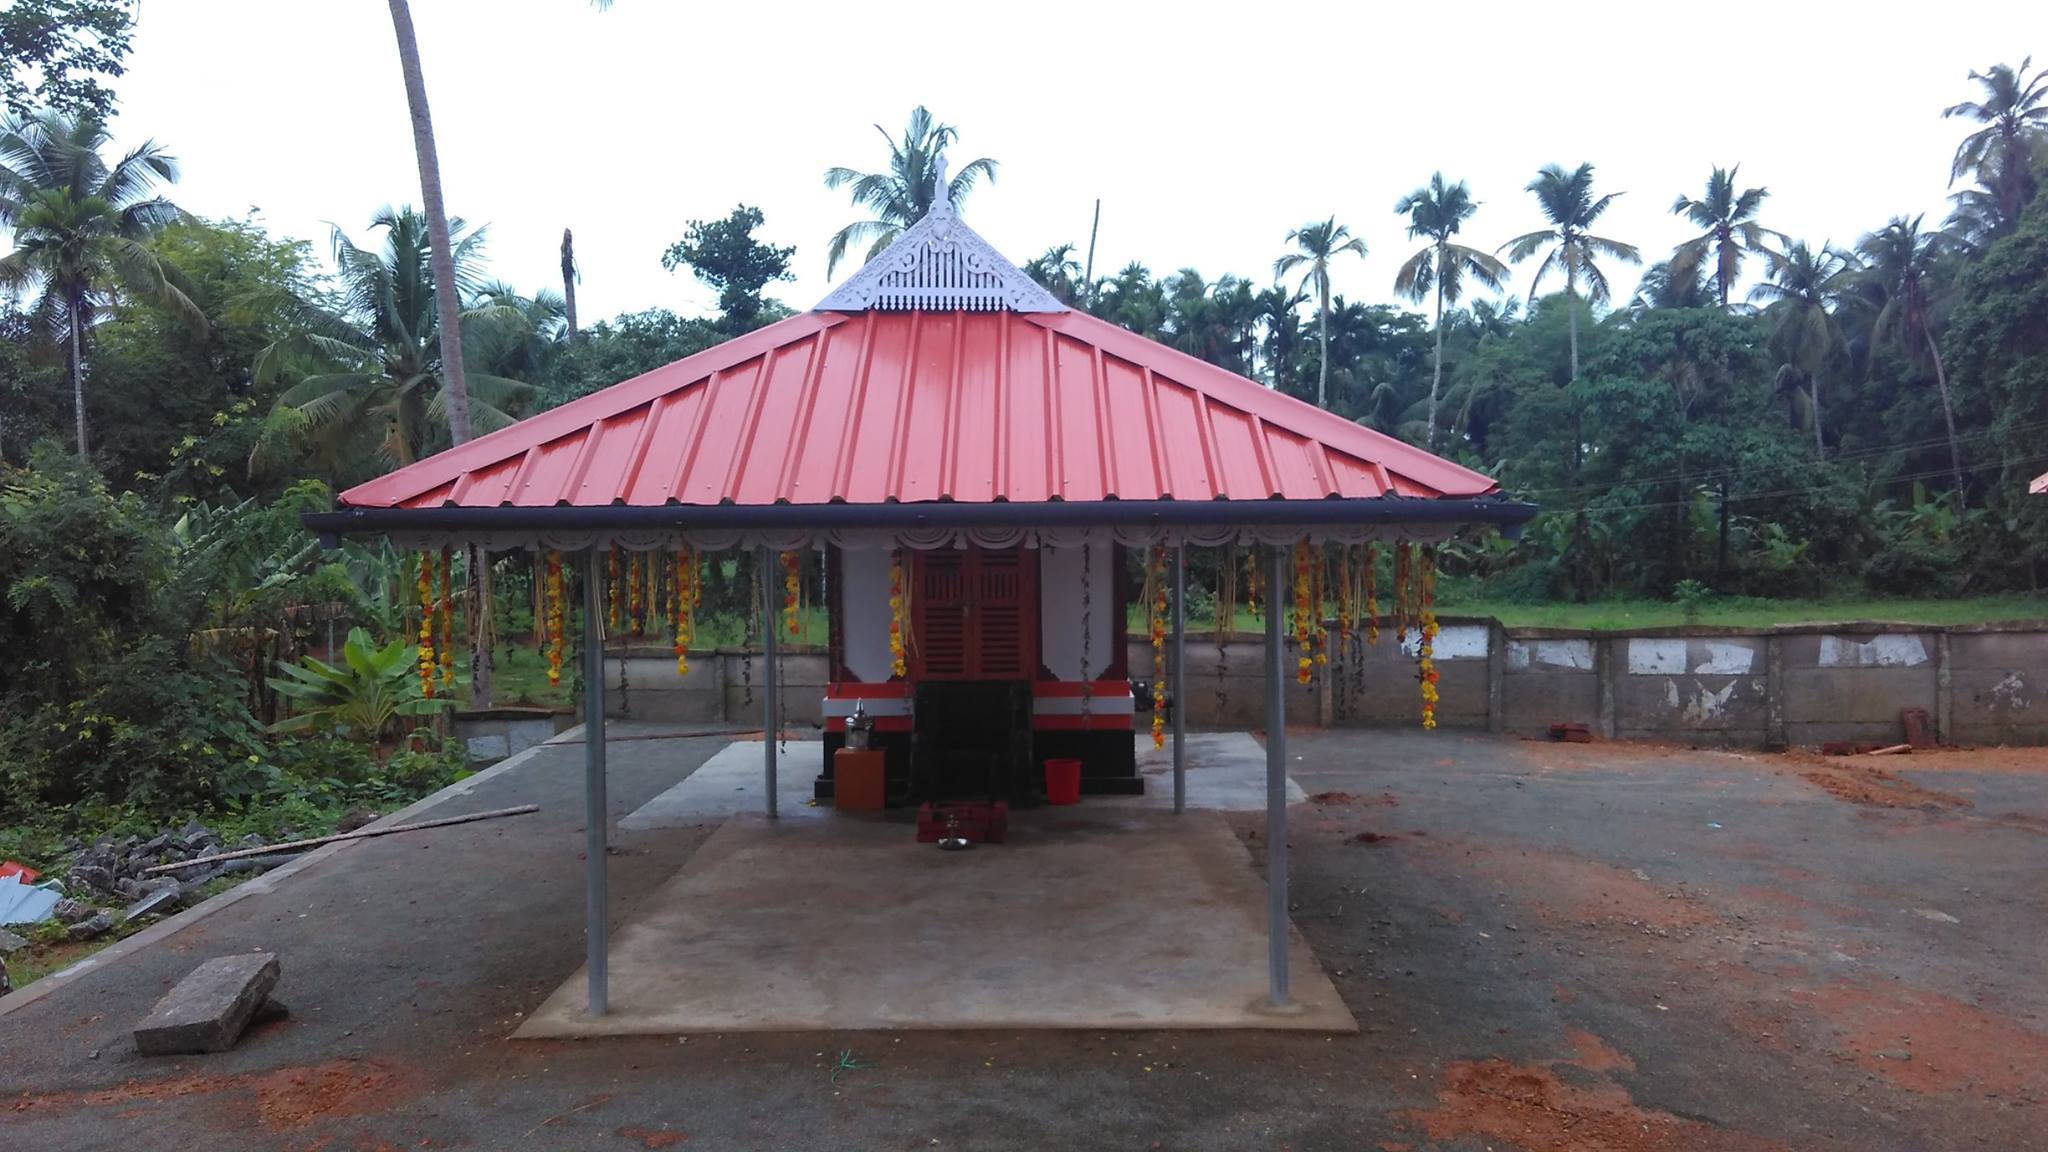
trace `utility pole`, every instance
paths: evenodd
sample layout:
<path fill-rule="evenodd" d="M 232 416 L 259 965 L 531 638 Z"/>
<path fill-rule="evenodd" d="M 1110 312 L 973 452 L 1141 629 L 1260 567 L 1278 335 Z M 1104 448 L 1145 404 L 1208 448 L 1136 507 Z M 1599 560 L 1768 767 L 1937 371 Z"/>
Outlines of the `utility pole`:
<path fill-rule="evenodd" d="M 1094 301 L 1095 282 L 1092 273 L 1100 215 L 1101 200 L 1098 196 L 1095 201 L 1090 237 L 1084 269 L 1084 293 L 1087 304 L 1092 305 Z"/>

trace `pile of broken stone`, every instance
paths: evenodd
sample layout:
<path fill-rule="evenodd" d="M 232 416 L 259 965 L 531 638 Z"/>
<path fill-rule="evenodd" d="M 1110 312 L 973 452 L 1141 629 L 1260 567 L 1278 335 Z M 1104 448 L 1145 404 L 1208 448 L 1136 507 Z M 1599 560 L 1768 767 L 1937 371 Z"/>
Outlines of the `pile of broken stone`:
<path fill-rule="evenodd" d="M 110 932 L 117 923 L 170 912 L 199 898 L 205 885 L 223 876 L 266 871 L 296 858 L 296 853 L 280 853 L 192 866 L 188 868 L 148 874 L 147 869 L 228 851 L 262 847 L 267 841 L 253 833 L 228 846 L 216 833 L 195 819 L 178 829 L 146 838 L 134 834 L 120 841 L 102 840 L 88 846 L 78 841 L 65 846 L 75 852 L 65 878 L 66 898 L 56 904 L 53 917 L 66 925 L 67 940 L 86 941 Z M 123 905 L 119 920 L 111 909 L 99 905 Z"/>

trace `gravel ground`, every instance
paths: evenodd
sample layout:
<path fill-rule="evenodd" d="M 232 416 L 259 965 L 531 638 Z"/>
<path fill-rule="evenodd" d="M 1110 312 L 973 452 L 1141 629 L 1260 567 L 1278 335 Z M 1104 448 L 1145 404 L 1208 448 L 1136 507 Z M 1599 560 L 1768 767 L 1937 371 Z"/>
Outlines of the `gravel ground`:
<path fill-rule="evenodd" d="M 1713 1150 L 2034 1148 L 2048 1099 L 2048 753 L 1890 757 L 1877 770 L 1821 760 L 1630 746 L 1550 745 L 1448 733 L 1347 731 L 1290 733 L 1295 776 L 1314 799 L 1293 809 L 1294 916 L 1364 1028 L 1358 1037 L 1171 1033 L 800 1034 L 533 1043 L 504 1038 L 581 961 L 580 746 L 558 746 L 438 808 L 435 816 L 533 801 L 541 814 L 363 842 L 160 942 L 94 969 L 0 1021 L 0 1147 L 34 1150 L 537 1148 L 889 1149 L 948 1148 Z M 279 952 L 290 1016 L 220 1056 L 156 1062 L 134 1057 L 125 1032 L 163 990 L 206 956 L 257 948 Z M 726 738 L 652 739 L 643 731 L 611 749 L 613 814 L 627 813 L 701 764 Z M 708 828 L 621 835 L 612 865 L 615 923 L 690 856 Z M 1259 849 L 1256 818 L 1237 821 L 1238 833 Z"/>

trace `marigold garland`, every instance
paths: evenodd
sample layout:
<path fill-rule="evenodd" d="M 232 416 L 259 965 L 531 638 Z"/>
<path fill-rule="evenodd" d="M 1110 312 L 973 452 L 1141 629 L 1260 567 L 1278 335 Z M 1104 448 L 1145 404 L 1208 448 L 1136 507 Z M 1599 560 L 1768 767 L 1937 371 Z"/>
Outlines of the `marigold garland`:
<path fill-rule="evenodd" d="M 783 572 L 783 596 L 782 613 L 786 632 L 793 638 L 801 634 L 801 579 L 802 557 L 799 551 L 787 551 L 779 553 L 779 559 Z"/>
<path fill-rule="evenodd" d="M 645 589 L 648 554 L 635 551 L 628 556 L 628 615 L 633 635 L 643 635 L 645 619 Z"/>
<path fill-rule="evenodd" d="M 674 631 L 674 648 L 677 676 L 685 676 L 688 671 L 688 647 L 692 636 L 693 614 L 698 595 L 697 566 L 695 552 L 686 546 L 678 551 L 674 558 L 672 591 L 670 597 Z"/>
<path fill-rule="evenodd" d="M 1147 576 L 1149 631 L 1153 652 L 1153 665 L 1151 734 L 1154 748 L 1162 748 L 1164 744 L 1166 686 L 1164 653 L 1168 599 L 1164 575 L 1166 552 L 1164 544 L 1155 544 L 1150 551 Z"/>
<path fill-rule="evenodd" d="M 616 632 L 622 624 L 621 609 L 621 555 L 619 547 L 615 545 L 607 553 L 606 594 L 606 617 L 611 629 Z"/>
<path fill-rule="evenodd" d="M 1315 661 L 1310 652 L 1310 614 L 1311 580 L 1308 544 L 1304 541 L 1296 544 L 1294 551 L 1294 567 L 1293 626 L 1295 645 L 1298 656 L 1297 681 L 1306 686 L 1312 680 Z"/>
<path fill-rule="evenodd" d="M 421 615 L 419 631 L 418 673 L 423 696 L 431 700 L 435 694 L 436 655 L 434 646 L 435 638 L 434 560 L 432 553 L 422 552 L 418 558 L 416 589 Z"/>
<path fill-rule="evenodd" d="M 1327 551 L 1317 545 L 1313 548 L 1314 560 L 1311 599 L 1311 625 L 1314 636 L 1315 660 L 1318 666 L 1326 666 L 1328 662 L 1329 632 L 1325 609 L 1327 602 Z"/>
<path fill-rule="evenodd" d="M 1355 606 L 1352 595 L 1355 578 L 1355 570 L 1353 564 L 1353 548 L 1349 545 L 1340 545 L 1337 576 L 1336 615 L 1340 650 L 1347 649 L 1353 633 L 1353 615 Z"/>
<path fill-rule="evenodd" d="M 454 662 L 452 583 L 452 548 L 444 546 L 440 560 L 438 609 L 439 613 L 439 674 L 442 688 L 452 689 L 455 681 Z"/>
<path fill-rule="evenodd" d="M 565 614 L 562 561 L 559 552 L 550 551 L 547 556 L 547 608 L 549 639 L 548 644 L 548 683 L 552 686 L 559 686 L 565 646 Z"/>
<path fill-rule="evenodd" d="M 889 642 L 892 675 L 900 678 L 907 674 L 906 656 L 904 643 L 906 614 L 905 575 L 901 550 L 890 553 L 890 588 L 889 603 L 891 614 L 889 633 Z"/>
<path fill-rule="evenodd" d="M 1376 646 L 1379 639 L 1379 607 L 1377 597 L 1377 550 L 1375 544 L 1365 544 L 1363 564 L 1364 569 L 1365 623 L 1367 644 Z"/>
<path fill-rule="evenodd" d="M 1405 647 L 1411 616 L 1410 602 L 1411 590 L 1411 569 L 1410 546 L 1405 540 L 1395 546 L 1394 558 L 1395 604 L 1394 610 L 1397 644 Z"/>
<path fill-rule="evenodd" d="M 1433 729 L 1437 726 L 1435 713 L 1439 699 L 1439 675 L 1433 656 L 1434 641 L 1438 633 L 1438 623 L 1434 608 L 1435 582 L 1435 549 L 1423 548 L 1419 560 L 1419 677 L 1421 682 L 1422 722 L 1423 729 Z"/>

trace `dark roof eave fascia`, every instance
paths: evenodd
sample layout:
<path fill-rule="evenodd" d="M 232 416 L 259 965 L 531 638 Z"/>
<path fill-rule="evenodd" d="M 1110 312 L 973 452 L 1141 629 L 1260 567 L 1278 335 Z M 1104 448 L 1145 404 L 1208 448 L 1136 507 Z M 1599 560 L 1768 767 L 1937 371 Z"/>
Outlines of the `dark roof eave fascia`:
<path fill-rule="evenodd" d="M 984 528 L 1183 527 L 1356 527 L 1393 524 L 1484 525 L 1516 530 L 1537 513 L 1536 505 L 1490 496 L 1473 498 L 1408 499 L 1404 498 L 1240 501 L 1123 501 L 1017 503 L 932 502 L 867 504 L 687 505 L 636 506 L 349 509 L 302 515 L 306 528 L 327 538 L 396 533 L 446 533 L 580 531 L 895 529 L 910 531 Z"/>

